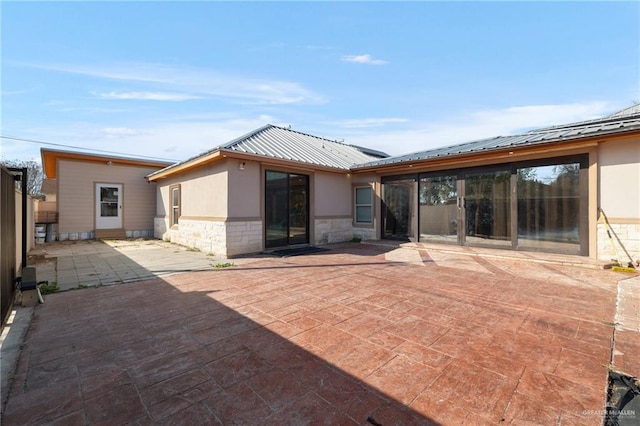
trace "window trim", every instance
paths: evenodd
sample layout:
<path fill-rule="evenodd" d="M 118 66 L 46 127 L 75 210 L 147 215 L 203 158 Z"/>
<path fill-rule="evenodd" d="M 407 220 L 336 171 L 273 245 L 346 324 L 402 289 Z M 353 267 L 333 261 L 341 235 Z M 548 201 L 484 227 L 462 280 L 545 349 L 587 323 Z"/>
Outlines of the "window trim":
<path fill-rule="evenodd" d="M 357 226 L 373 226 L 374 220 L 374 188 L 370 185 L 358 185 L 353 187 L 353 224 Z M 370 221 L 358 221 L 357 210 L 358 212 L 358 207 L 369 207 L 370 211 Z M 370 196 L 369 203 L 358 203 L 357 197 L 358 189 L 368 189 Z"/>
<path fill-rule="evenodd" d="M 179 219 L 181 216 L 182 209 L 181 206 L 181 184 L 169 186 L 169 212 L 170 228 L 177 229 L 179 225 Z M 177 205 L 174 205 L 174 191 L 177 191 L 178 197 L 178 201 Z M 174 212 L 177 207 L 177 218 Z"/>

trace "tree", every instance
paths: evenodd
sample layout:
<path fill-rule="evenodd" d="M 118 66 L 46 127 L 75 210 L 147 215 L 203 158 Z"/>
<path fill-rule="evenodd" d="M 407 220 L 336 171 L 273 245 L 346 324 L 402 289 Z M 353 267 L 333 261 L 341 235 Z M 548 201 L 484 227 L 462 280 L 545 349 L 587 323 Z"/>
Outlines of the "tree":
<path fill-rule="evenodd" d="M 37 196 L 41 195 L 41 188 L 43 177 L 43 171 L 41 166 L 37 161 L 11 160 L 3 160 L 0 164 L 6 168 L 27 168 L 27 193 L 32 196 Z M 16 182 L 17 189 L 21 189 L 21 182 Z"/>

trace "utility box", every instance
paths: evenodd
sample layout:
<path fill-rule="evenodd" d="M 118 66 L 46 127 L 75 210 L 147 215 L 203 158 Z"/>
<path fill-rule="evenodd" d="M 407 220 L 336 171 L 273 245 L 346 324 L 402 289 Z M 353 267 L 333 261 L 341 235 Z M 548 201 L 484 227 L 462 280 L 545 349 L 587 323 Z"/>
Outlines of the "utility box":
<path fill-rule="evenodd" d="M 36 268 L 32 266 L 28 266 L 23 268 L 22 274 L 22 278 L 20 286 L 21 291 L 22 295 L 22 306 L 34 306 L 38 304 L 39 300 L 39 293 L 37 285 Z"/>

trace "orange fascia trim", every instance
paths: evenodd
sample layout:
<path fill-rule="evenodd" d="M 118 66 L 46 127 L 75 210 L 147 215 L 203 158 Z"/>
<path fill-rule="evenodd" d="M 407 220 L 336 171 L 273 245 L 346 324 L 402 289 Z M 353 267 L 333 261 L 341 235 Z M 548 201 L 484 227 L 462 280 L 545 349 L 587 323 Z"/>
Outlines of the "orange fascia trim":
<path fill-rule="evenodd" d="M 98 163 L 105 163 L 109 162 L 115 165 L 139 166 L 160 169 L 169 166 L 172 162 L 167 162 L 134 158 L 104 156 L 104 155 L 84 153 L 78 152 L 41 149 L 41 156 L 44 175 L 51 179 L 57 178 L 57 168 L 58 160 L 69 160 Z"/>
<path fill-rule="evenodd" d="M 153 182 L 160 179 L 166 178 L 174 174 L 188 171 L 208 163 L 218 160 L 222 159 L 221 152 L 218 150 L 216 151 L 201 157 L 196 158 L 190 161 L 183 163 L 171 168 L 161 172 L 147 178 L 149 182 Z"/>
<path fill-rule="evenodd" d="M 317 165 L 282 159 L 273 158 L 251 153 L 247 153 L 224 149 L 220 149 L 212 153 L 158 173 L 148 177 L 148 181 L 150 182 L 169 177 L 175 174 L 185 172 L 211 162 L 229 158 L 230 159 L 253 161 L 261 163 L 265 165 L 274 165 L 287 168 L 294 168 L 298 170 L 315 171 L 324 171 L 345 174 L 351 173 L 349 170 Z"/>
<path fill-rule="evenodd" d="M 574 142 L 566 142 L 559 144 L 549 144 L 525 147 L 511 147 L 498 151 L 463 154 L 452 157 L 444 158 L 436 158 L 391 164 L 374 166 L 353 170 L 352 173 L 367 173 L 375 172 L 379 173 L 398 172 L 405 172 L 422 171 L 444 166 L 455 166 L 451 168 L 459 168 L 470 163 L 474 164 L 480 162 L 484 164 L 493 164 L 503 162 L 508 162 L 516 158 L 537 153 L 559 153 L 566 151 L 596 146 L 601 140 L 595 140 L 582 140 Z"/>

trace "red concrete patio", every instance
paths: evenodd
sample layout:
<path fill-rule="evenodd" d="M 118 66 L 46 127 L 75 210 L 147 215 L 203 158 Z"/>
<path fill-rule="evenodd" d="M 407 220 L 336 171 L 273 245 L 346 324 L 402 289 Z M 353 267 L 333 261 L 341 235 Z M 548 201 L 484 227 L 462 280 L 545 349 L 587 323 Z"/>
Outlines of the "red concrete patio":
<path fill-rule="evenodd" d="M 419 424 L 565 424 L 600 425 L 606 397 L 607 371 L 612 355 L 612 340 L 619 275 L 610 271 L 489 256 L 468 256 L 416 246 L 410 249 L 362 244 L 343 244 L 319 254 L 285 258 L 268 257 L 236 260 L 234 267 L 175 275 L 136 283 L 84 289 L 48 295 L 44 304 L 37 307 L 26 337 L 2 421 L 4 425 L 47 424 L 61 425 L 138 424 L 270 424 L 410 425 Z"/>

